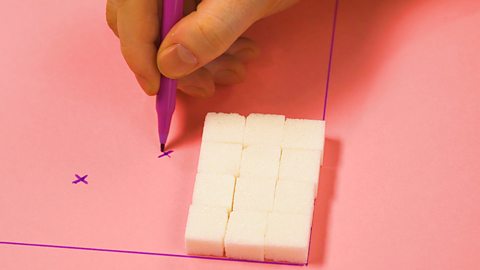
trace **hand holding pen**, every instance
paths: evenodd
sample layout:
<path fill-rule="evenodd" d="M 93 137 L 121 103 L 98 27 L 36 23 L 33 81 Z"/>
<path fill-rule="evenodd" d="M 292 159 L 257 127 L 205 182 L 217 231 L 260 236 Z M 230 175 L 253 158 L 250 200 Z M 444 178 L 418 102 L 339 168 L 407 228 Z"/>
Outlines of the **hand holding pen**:
<path fill-rule="evenodd" d="M 207 0 L 201 1 L 185 0 L 184 9 L 184 17 L 173 27 L 160 45 L 160 28 L 162 4 L 162 0 L 107 0 L 107 23 L 120 40 L 123 55 L 130 68 L 134 73 L 142 89 L 149 95 L 155 95 L 159 89 L 160 81 L 160 74 L 178 80 L 177 88 L 182 91 L 192 96 L 205 97 L 211 96 L 215 90 L 215 84 L 224 85 L 239 83 L 244 79 L 245 73 L 244 63 L 258 55 L 259 49 L 253 41 L 242 36 L 246 29 L 259 19 L 280 11 L 294 4 L 297 0 Z"/>

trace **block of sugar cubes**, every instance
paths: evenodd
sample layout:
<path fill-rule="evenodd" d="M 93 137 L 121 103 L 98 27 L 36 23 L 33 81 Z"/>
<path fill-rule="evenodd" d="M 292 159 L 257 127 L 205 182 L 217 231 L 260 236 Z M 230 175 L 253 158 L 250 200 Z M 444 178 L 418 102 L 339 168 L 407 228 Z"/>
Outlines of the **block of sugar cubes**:
<path fill-rule="evenodd" d="M 263 145 L 269 145 L 280 146 L 283 136 L 283 132 L 285 120 L 285 116 L 281 115 L 265 114 L 259 114 L 253 113 L 247 116 L 246 123 L 244 139 L 244 145 L 254 145 L 258 144 Z"/>
<path fill-rule="evenodd" d="M 309 215 L 313 215 L 314 202 L 315 198 L 314 193 L 314 183 L 308 182 L 279 181 L 278 181 L 276 187 L 275 197 L 274 202 L 273 212 L 278 212 L 295 213 Z"/>
<path fill-rule="evenodd" d="M 257 145 L 252 145 L 244 148 L 243 150 L 240 168 L 240 175 L 245 176 L 249 175 L 256 176 L 263 176 L 271 178 L 277 178 L 281 153 L 281 149 L 279 146 Z"/>
<path fill-rule="evenodd" d="M 280 161 L 279 172 L 279 180 L 293 181 L 304 182 L 309 182 L 314 183 L 315 196 L 317 193 L 318 181 L 319 177 L 321 161 L 322 152 L 319 150 L 295 149 L 287 148 L 283 148 L 281 157 Z"/>
<path fill-rule="evenodd" d="M 323 152 L 325 137 L 325 121 L 316 120 L 298 119 L 286 119 L 284 128 L 282 144 L 282 148 L 293 148 L 304 149 L 319 150 Z"/>
<path fill-rule="evenodd" d="M 216 207 L 224 207 L 229 213 L 232 209 L 233 198 L 235 186 L 235 177 L 232 175 L 212 174 L 206 173 L 198 173 L 196 177 L 195 182 L 194 189 L 192 197 L 192 204 L 197 205 L 202 205 Z"/>
<path fill-rule="evenodd" d="M 203 142 L 201 148 L 199 157 L 198 168 L 198 172 L 203 173 L 232 174 L 230 175 L 238 176 L 239 172 L 240 163 L 242 152 L 242 145 L 240 144 L 219 143 L 213 142 Z"/>
<path fill-rule="evenodd" d="M 185 235 L 185 242 L 187 253 L 191 254 L 211 256 L 224 256 L 224 240 L 228 218 L 228 211 L 223 207 L 210 207 L 199 205 L 191 205 L 189 209 Z"/>
<path fill-rule="evenodd" d="M 238 259 L 264 261 L 264 256 L 265 236 L 267 225 L 268 212 L 242 211 L 233 211 L 230 215 L 228 222 L 225 238 L 225 251 L 227 257 Z"/>
<path fill-rule="evenodd" d="M 205 120 L 197 171 L 185 234 L 186 249 L 188 254 L 224 257 L 246 260 L 283 262 L 301 264 L 307 263 L 315 199 L 317 192 L 320 170 L 323 158 L 325 135 L 325 122 L 319 120 L 297 119 L 286 118 L 282 115 L 252 113 L 246 117 L 235 113 L 207 113 Z"/>
<path fill-rule="evenodd" d="M 234 210 L 246 210 L 269 211 L 273 210 L 273 206 L 275 194 L 276 178 L 261 177 L 247 176 L 240 176 L 237 181 L 234 198 Z"/>
<path fill-rule="evenodd" d="M 203 132 L 202 140 L 206 142 L 239 143 L 237 144 L 242 144 L 243 140 L 245 124 L 245 117 L 235 113 L 217 113 L 211 112 L 206 115 Z"/>
<path fill-rule="evenodd" d="M 312 219 L 311 215 L 284 213 L 276 213 L 274 212 L 269 214 L 267 229 L 265 237 L 265 260 L 280 261 L 302 264 L 306 263 L 308 258 L 308 254 Z"/>

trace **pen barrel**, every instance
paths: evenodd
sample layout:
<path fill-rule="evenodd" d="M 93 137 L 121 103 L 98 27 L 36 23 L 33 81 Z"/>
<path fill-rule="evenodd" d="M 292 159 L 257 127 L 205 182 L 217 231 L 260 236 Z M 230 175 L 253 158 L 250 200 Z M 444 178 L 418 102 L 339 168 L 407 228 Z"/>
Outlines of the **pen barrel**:
<path fill-rule="evenodd" d="M 162 75 L 160 84 L 162 89 L 158 93 L 156 97 L 156 105 L 157 115 L 159 116 L 158 123 L 159 138 L 161 143 L 166 143 L 174 110 L 175 110 L 176 98 L 176 91 L 177 81 L 163 76 Z"/>
<path fill-rule="evenodd" d="M 168 136 L 174 110 L 175 110 L 177 81 L 166 77 L 162 75 L 160 81 L 160 88 L 156 97 L 156 107 L 158 119 L 158 127 L 159 137 L 161 144 L 165 144 Z M 183 0 L 163 0 L 163 11 L 161 31 L 161 39 L 163 40 L 174 25 L 181 19 L 183 12 Z"/>
<path fill-rule="evenodd" d="M 174 25 L 177 22 L 181 19 L 183 12 L 183 0 L 164 0 L 163 3 L 163 16 L 161 30 L 161 35 L 162 41 Z"/>

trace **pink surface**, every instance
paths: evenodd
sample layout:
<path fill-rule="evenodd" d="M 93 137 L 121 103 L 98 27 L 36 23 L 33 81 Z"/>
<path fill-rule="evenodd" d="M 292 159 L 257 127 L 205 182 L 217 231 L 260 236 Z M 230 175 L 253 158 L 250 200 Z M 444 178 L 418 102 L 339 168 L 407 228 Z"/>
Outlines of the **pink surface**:
<path fill-rule="evenodd" d="M 310 0 L 254 26 L 249 33 L 263 48 L 263 56 L 250 66 L 247 82 L 229 89 L 221 89 L 214 98 L 200 101 L 180 95 L 172 129 L 172 158 L 156 159 L 158 146 L 153 99 L 142 94 L 121 58 L 117 42 L 103 23 L 104 3 L 96 1 L 43 2 L 29 1 L 11 3 L 0 11 L 2 36 L 0 66 L 0 165 L 0 241 L 23 242 L 183 254 L 184 227 L 198 155 L 202 121 L 206 111 L 281 113 L 291 117 L 321 118 L 334 2 Z M 316 206 L 309 269 L 480 269 L 480 173 L 479 44 L 480 4 L 476 1 L 340 1 L 327 114 L 327 137 L 325 166 L 322 170 Z M 0 269 L 7 269 L 281 269 L 296 267 L 259 264 L 0 245 Z M 71 184 L 75 174 L 88 174 L 89 185 Z"/>

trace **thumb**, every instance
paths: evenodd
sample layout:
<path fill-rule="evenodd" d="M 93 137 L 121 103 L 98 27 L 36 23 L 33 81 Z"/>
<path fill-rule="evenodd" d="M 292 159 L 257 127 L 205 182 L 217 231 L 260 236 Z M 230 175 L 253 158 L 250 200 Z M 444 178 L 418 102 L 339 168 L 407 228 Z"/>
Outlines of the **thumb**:
<path fill-rule="evenodd" d="M 247 0 L 203 0 L 196 11 L 188 15 L 179 21 L 171 30 L 163 41 L 159 49 L 157 56 L 157 64 L 161 73 L 170 78 L 178 78 L 187 75 L 211 61 L 224 53 L 243 32 L 264 14 L 267 10 L 269 1 Z"/>

